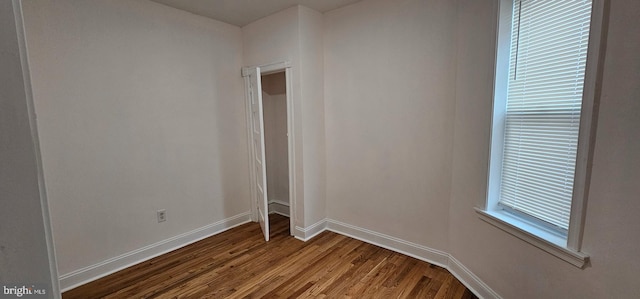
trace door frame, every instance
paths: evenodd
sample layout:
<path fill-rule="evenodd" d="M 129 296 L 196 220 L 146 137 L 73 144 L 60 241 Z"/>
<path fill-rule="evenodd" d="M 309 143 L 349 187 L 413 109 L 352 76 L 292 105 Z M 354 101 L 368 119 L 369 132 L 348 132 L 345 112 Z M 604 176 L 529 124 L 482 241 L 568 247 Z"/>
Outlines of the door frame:
<path fill-rule="evenodd" d="M 296 184 L 295 159 L 296 155 L 295 150 L 295 132 L 294 128 L 295 112 L 293 101 L 292 86 L 292 67 L 290 61 L 283 61 L 268 64 L 245 67 L 242 68 L 242 74 L 245 84 L 245 108 L 247 128 L 247 145 L 249 158 L 249 167 L 250 181 L 252 182 L 256 179 L 255 167 L 253 157 L 251 115 L 250 74 L 251 76 L 256 67 L 260 67 L 260 76 L 281 72 L 285 72 L 286 90 L 287 116 L 288 166 L 289 194 L 289 205 L 290 235 L 294 235 L 296 219 Z M 252 221 L 258 221 L 258 215 L 257 206 L 253 199 L 256 195 L 257 191 L 254 184 L 250 184 L 251 200 L 250 199 L 251 215 Z"/>
<path fill-rule="evenodd" d="M 60 286 L 60 277 L 58 270 L 51 218 L 50 207 L 46 188 L 39 135 L 33 93 L 31 74 L 31 70 L 28 59 L 28 51 L 26 41 L 25 27 L 23 13 L 23 0 L 12 0 L 8 7 L 13 9 L 14 19 L 18 49 L 18 53 L 22 69 L 26 108 L 28 113 L 28 120 L 33 148 L 33 158 L 35 163 L 38 188 L 38 198 L 40 205 L 40 213 L 34 212 L 36 218 L 42 217 L 44 236 L 44 241 L 46 248 L 49 275 L 52 281 L 41 281 L 38 283 L 50 283 L 51 291 L 51 298 L 57 299 L 62 298 L 62 294 Z"/>

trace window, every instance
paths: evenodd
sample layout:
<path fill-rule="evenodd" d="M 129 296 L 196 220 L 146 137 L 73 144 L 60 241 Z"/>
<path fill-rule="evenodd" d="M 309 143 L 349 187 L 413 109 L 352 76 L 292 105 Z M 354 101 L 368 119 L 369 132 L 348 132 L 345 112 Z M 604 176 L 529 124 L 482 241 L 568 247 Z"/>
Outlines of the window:
<path fill-rule="evenodd" d="M 599 1 L 583 0 L 543 1 L 539 0 L 501 0 L 496 67 L 496 79 L 487 208 L 479 211 L 481 218 L 581 268 L 588 258 L 580 249 L 580 241 L 584 211 L 585 193 L 587 186 L 587 167 L 590 155 L 591 122 L 595 89 L 601 16 L 592 12 Z"/>

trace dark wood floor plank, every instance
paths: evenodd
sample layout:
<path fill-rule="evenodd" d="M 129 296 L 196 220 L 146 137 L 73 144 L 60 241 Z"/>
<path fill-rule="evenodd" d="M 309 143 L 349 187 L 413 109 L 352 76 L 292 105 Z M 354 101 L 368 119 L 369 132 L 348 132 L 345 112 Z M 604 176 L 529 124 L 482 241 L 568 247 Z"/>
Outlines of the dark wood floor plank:
<path fill-rule="evenodd" d="M 246 247 L 239 243 L 244 241 L 243 234 L 253 235 L 256 230 L 254 227 L 247 226 L 238 229 L 238 233 L 225 232 L 219 235 L 217 242 L 209 238 L 180 249 L 168 253 L 118 272 L 118 275 L 111 275 L 93 282 L 89 286 L 85 285 L 65 293 L 65 298 L 101 298 L 106 296 L 111 293 L 123 291 L 122 285 L 126 283 L 130 289 L 141 283 L 148 286 L 150 277 L 163 273 L 167 270 L 174 269 L 186 261 L 190 260 L 194 260 L 201 255 L 208 257 L 207 253 L 220 251 L 222 252 L 227 248 Z"/>
<path fill-rule="evenodd" d="M 268 243 L 264 241 L 259 225 L 255 223 L 246 224 L 136 265 L 64 293 L 63 299 L 84 298 L 439 298 L 472 299 L 477 297 L 443 268 L 382 248 L 331 232 L 324 232 L 306 243 L 289 236 L 289 219 L 279 215 L 271 215 L 271 239 Z"/>
<path fill-rule="evenodd" d="M 335 275 L 336 268 L 341 264 L 345 264 L 350 258 L 349 253 L 354 253 L 356 248 L 363 243 L 356 240 L 349 239 L 349 242 L 332 251 L 324 251 L 323 255 L 316 258 L 314 262 L 304 267 L 304 271 L 299 272 L 295 275 L 288 276 L 286 280 L 280 285 L 274 288 L 268 293 L 254 293 L 251 295 L 261 295 L 257 298 L 264 296 L 272 298 L 277 297 L 282 297 L 288 294 L 301 294 L 314 285 L 323 277 L 331 274 Z M 301 286 L 307 288 L 302 291 Z"/>
<path fill-rule="evenodd" d="M 245 262 L 233 265 L 229 265 L 229 269 L 222 269 L 205 274 L 197 280 L 189 281 L 182 288 L 187 292 L 182 292 L 178 290 L 169 291 L 165 296 L 176 295 L 183 293 L 197 298 L 197 296 L 214 295 L 220 298 L 226 297 L 243 290 L 242 286 L 252 286 L 248 283 L 254 283 L 251 279 L 257 277 L 266 280 L 266 275 L 258 275 L 257 273 L 269 270 L 274 264 L 270 261 L 278 260 L 282 260 L 287 257 L 293 259 L 299 255 L 307 253 L 312 253 L 312 251 L 305 252 L 301 250 L 305 244 L 301 241 L 290 238 L 285 243 L 289 245 L 282 248 L 275 247 L 270 250 L 260 250 L 249 253 L 251 258 Z M 207 288 L 199 292 L 188 291 L 191 287 L 203 284 L 207 283 Z M 319 247 L 324 239 L 315 240 L 317 244 L 310 244 L 309 248 Z M 275 237 L 272 241 L 278 241 Z"/>
<path fill-rule="evenodd" d="M 436 288 L 432 288 L 431 292 L 435 292 L 435 294 L 434 298 L 440 299 L 447 298 L 451 298 L 452 294 L 451 293 L 452 288 L 456 279 L 452 276 L 450 275 L 446 277 L 444 282 Z"/>
<path fill-rule="evenodd" d="M 314 279 L 317 279 L 312 287 L 308 288 L 305 292 L 298 295 L 297 298 L 313 298 L 325 296 L 327 291 L 330 290 L 335 289 L 335 285 L 340 283 L 342 281 L 348 280 L 347 277 L 351 277 L 350 272 L 358 267 L 358 264 L 362 264 L 362 255 L 364 249 L 369 248 L 369 244 L 363 243 L 360 242 L 359 246 L 342 259 L 335 260 L 329 268 L 316 272 Z"/>
<path fill-rule="evenodd" d="M 341 265 L 320 279 L 311 289 L 299 296 L 301 298 L 310 298 L 327 296 L 331 298 L 350 286 L 349 281 L 354 281 L 354 275 L 360 267 L 367 259 L 367 258 L 371 253 L 371 245 L 366 243 L 361 242 L 360 246 L 353 250 L 347 259 L 342 259 Z M 330 291 L 335 291 L 334 295 L 329 294 Z"/>
<path fill-rule="evenodd" d="M 206 292 L 193 294 L 195 296 L 215 295 L 219 298 L 233 295 L 241 298 L 241 294 L 249 291 L 255 284 L 259 284 L 269 279 L 268 271 L 275 267 L 281 267 L 288 266 L 274 261 L 282 262 L 286 260 L 290 263 L 294 263 L 300 259 L 312 258 L 319 248 L 323 246 L 332 246 L 340 242 L 346 242 L 349 238 L 332 238 L 327 235 L 317 237 L 308 244 L 287 236 L 285 241 L 281 242 L 286 246 L 281 247 L 277 246 L 256 254 L 256 260 L 252 260 L 249 264 L 239 266 L 234 268 L 234 271 L 225 271 L 218 277 L 224 280 L 214 280 L 209 283 L 209 287 Z M 298 267 L 288 267 L 290 272 Z M 275 237 L 272 244 L 278 244 Z M 273 273 L 284 275 L 286 272 L 278 273 L 277 271 Z M 200 282 L 196 281 L 192 284 L 197 284 Z M 302 250 L 303 247 L 310 250 Z M 234 280 L 229 280 L 230 276 Z"/>
<path fill-rule="evenodd" d="M 350 243 L 354 243 L 352 238 L 342 237 L 335 239 L 340 241 L 324 244 L 314 250 L 309 251 L 305 251 L 301 254 L 294 257 L 290 257 L 286 259 L 281 263 L 271 267 L 265 271 L 261 271 L 261 275 L 257 275 L 253 277 L 245 283 L 245 287 L 239 289 L 237 296 L 241 297 L 248 296 L 259 288 L 267 288 L 262 283 L 265 278 L 269 279 L 270 277 L 281 276 L 288 278 L 304 271 L 306 272 L 309 266 L 315 261 L 321 258 L 328 253 L 328 248 L 341 248 Z M 260 298 L 258 297 L 250 296 L 253 298 Z"/>
<path fill-rule="evenodd" d="M 425 277 L 430 278 L 424 274 L 429 274 L 429 264 L 421 262 L 422 261 L 415 260 L 416 263 L 410 270 L 399 282 L 394 294 L 393 298 L 413 298 L 409 296 L 413 290 L 418 283 Z"/>

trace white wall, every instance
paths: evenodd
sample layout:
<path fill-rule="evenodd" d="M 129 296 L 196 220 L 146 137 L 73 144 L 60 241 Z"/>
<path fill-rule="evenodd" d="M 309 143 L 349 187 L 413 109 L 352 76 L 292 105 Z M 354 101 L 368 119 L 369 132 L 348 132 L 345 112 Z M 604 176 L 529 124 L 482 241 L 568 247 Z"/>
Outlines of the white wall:
<path fill-rule="evenodd" d="M 323 15 L 315 10 L 302 6 L 298 6 L 299 24 L 300 77 L 303 142 L 304 159 L 305 203 L 305 228 L 322 220 L 326 217 L 326 163 L 324 89 L 324 68 Z"/>
<path fill-rule="evenodd" d="M 31 287 L 34 283 L 37 288 L 44 288 L 51 298 L 59 298 L 56 273 L 55 262 L 48 224 L 48 207 L 40 188 L 41 180 L 37 130 L 32 122 L 35 117 L 30 97 L 29 72 L 24 50 L 19 44 L 25 45 L 22 30 L 21 12 L 18 4 L 14 7 L 14 1 L 0 1 L 0 71 L 0 145 L 0 281 L 3 286 Z M 17 13 L 14 18 L 14 9 Z"/>
<path fill-rule="evenodd" d="M 591 265 L 582 271 L 478 219 L 472 208 L 485 205 L 497 13 L 497 0 L 366 0 L 322 15 L 299 5 L 239 28 L 144 1 L 63 1 L 26 1 L 27 30 L 38 122 L 60 268 L 62 274 L 249 210 L 247 146 L 240 67 L 288 60 L 292 62 L 292 92 L 295 114 L 297 197 L 295 225 L 304 228 L 326 217 L 450 253 L 504 298 L 634 298 L 640 296 L 640 287 L 635 282 L 640 263 L 635 257 L 640 239 L 639 203 L 640 133 L 640 59 L 640 41 L 629 37 L 640 36 L 640 2 L 629 0 L 611 1 L 611 13 L 592 179 L 583 247 L 591 257 Z M 167 208 L 169 220 L 159 226 L 155 219 L 155 209 Z M 25 129 L 19 118 L 2 130 Z M 33 192 L 33 177 L 20 179 Z"/>
<path fill-rule="evenodd" d="M 324 22 L 326 147 L 327 165 L 327 214 L 329 218 L 444 251 L 448 243 L 448 225 L 455 82 L 456 4 L 452 1 L 428 1 L 412 0 L 394 1 L 372 0 L 364 1 L 326 13 Z"/>
<path fill-rule="evenodd" d="M 325 209 L 324 140 L 323 85 L 321 29 L 322 31 L 322 14 L 301 6 L 295 6 L 256 21 L 242 28 L 244 66 L 254 66 L 285 61 L 291 62 L 292 78 L 292 99 L 295 118 L 292 124 L 294 132 L 296 193 L 295 212 L 293 218 L 295 226 L 303 228 L 325 218 Z"/>
<path fill-rule="evenodd" d="M 248 171 L 243 84 L 240 72 L 242 64 L 242 41 L 240 28 L 143 0 L 95 1 L 56 0 L 52 1 L 25 1 L 25 17 L 35 99 L 45 176 L 52 214 L 52 222 L 60 274 L 65 274 L 236 215 L 249 211 Z M 156 220 L 156 209 L 166 209 L 168 221 L 159 224 Z"/>
<path fill-rule="evenodd" d="M 497 0 L 461 0 L 459 5 L 456 106 L 454 148 L 450 221 L 450 253 L 504 298 L 640 298 L 640 288 L 637 277 L 640 272 L 640 261 L 637 257 L 640 240 L 639 200 L 640 180 L 640 73 L 640 40 L 632 37 L 640 36 L 640 2 L 633 0 L 610 1 L 609 26 L 596 141 L 583 244 L 583 251 L 591 255 L 591 264 L 583 271 L 478 219 L 472 208 L 484 206 L 486 192 L 492 92 L 492 80 L 495 56 Z"/>

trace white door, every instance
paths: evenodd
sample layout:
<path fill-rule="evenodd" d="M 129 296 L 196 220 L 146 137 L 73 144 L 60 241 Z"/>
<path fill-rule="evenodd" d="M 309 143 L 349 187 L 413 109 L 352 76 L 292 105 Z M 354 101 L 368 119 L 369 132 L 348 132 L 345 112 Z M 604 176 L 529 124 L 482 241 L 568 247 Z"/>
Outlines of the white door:
<path fill-rule="evenodd" d="M 260 68 L 256 67 L 251 73 L 249 81 L 250 85 L 252 139 L 253 155 L 254 153 L 255 181 L 254 181 L 256 192 L 256 196 L 255 200 L 258 211 L 258 220 L 263 231 L 266 242 L 269 240 L 268 200 L 267 195 L 266 172 L 265 147 L 263 113 L 262 92 L 261 83 Z"/>

